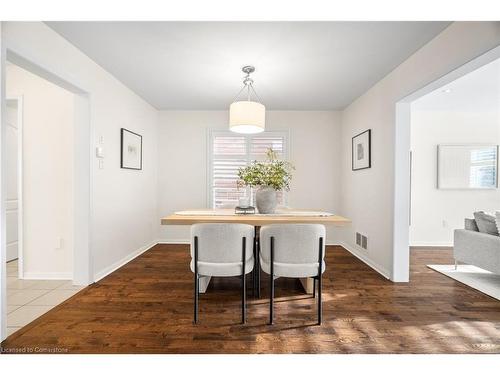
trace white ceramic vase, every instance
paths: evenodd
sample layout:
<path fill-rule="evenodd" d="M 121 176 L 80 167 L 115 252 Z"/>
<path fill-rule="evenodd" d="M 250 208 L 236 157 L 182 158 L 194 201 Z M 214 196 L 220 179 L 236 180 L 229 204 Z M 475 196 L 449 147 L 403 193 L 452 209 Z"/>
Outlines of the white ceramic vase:
<path fill-rule="evenodd" d="M 274 213 L 277 205 L 277 193 L 275 189 L 271 187 L 267 186 L 260 186 L 256 193 L 256 205 L 259 213 L 264 214 L 270 214 Z"/>

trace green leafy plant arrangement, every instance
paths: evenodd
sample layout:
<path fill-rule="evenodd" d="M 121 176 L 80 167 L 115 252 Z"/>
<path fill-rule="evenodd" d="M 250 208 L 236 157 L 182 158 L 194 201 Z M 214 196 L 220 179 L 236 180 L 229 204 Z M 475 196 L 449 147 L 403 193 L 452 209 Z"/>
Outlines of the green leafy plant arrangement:
<path fill-rule="evenodd" d="M 262 162 L 259 162 L 255 160 L 249 165 L 245 167 L 241 167 L 238 171 L 238 187 L 249 186 L 253 187 L 260 186 L 268 186 L 273 188 L 277 191 L 285 190 L 289 192 L 290 186 L 290 182 L 292 178 L 292 172 L 295 168 L 291 163 L 278 159 L 277 153 L 270 148 L 266 153 L 266 161 Z"/>

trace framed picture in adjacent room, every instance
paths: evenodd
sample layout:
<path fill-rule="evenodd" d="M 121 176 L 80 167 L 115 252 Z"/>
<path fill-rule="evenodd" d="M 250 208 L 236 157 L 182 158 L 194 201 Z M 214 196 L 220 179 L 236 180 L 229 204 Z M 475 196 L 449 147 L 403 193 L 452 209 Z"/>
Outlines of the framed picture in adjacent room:
<path fill-rule="evenodd" d="M 138 134 L 123 128 L 121 128 L 121 168 L 128 169 L 142 170 L 142 136 Z"/>
<path fill-rule="evenodd" d="M 352 171 L 359 170 L 369 168 L 371 167 L 371 128 L 353 137 L 352 138 Z"/>

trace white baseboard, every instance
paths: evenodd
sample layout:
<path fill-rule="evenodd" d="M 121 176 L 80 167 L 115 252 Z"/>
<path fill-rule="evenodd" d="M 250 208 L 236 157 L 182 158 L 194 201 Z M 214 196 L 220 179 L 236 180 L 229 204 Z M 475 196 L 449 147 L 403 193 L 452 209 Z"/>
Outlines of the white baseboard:
<path fill-rule="evenodd" d="M 345 243 L 341 241 L 340 246 L 344 247 L 344 248 L 356 257 L 383 276 L 387 279 L 391 280 L 391 273 L 382 266 L 373 261 L 357 250 L 351 247 Z"/>
<path fill-rule="evenodd" d="M 157 244 L 158 244 L 158 240 L 156 240 L 151 242 L 151 243 L 140 248 L 128 255 L 116 262 L 100 271 L 95 273 L 94 278 L 95 283 L 132 260 Z"/>
<path fill-rule="evenodd" d="M 73 276 L 71 272 L 45 272 L 47 273 L 41 272 L 24 272 L 23 277 L 23 279 L 30 280 L 72 280 Z"/>
<path fill-rule="evenodd" d="M 423 242 L 417 241 L 419 242 L 414 242 L 409 245 L 411 247 L 453 247 L 453 243 L 451 242 Z"/>
<path fill-rule="evenodd" d="M 330 242 L 326 241 L 328 242 L 324 245 L 329 246 L 344 246 L 341 243 L 337 242 Z"/>
<path fill-rule="evenodd" d="M 190 244 L 190 240 L 188 239 L 171 239 L 169 240 L 165 239 L 161 239 L 156 243 L 161 244 Z"/>

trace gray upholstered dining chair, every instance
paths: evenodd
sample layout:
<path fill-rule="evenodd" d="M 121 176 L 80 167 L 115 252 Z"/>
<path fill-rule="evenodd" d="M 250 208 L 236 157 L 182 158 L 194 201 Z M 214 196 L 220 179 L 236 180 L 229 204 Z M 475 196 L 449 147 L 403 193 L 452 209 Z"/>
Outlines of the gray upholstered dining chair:
<path fill-rule="evenodd" d="M 325 247 L 324 240 L 326 235 L 324 226 L 316 224 L 274 224 L 261 227 L 260 232 L 260 265 L 263 271 L 270 275 L 270 324 L 273 324 L 274 311 L 274 280 L 279 277 L 302 278 L 306 278 L 310 277 L 314 278 L 314 283 L 318 282 L 318 305 L 317 310 L 318 324 L 321 324 L 322 318 L 322 274 L 325 270 L 326 266 L 324 261 Z M 316 288 L 314 284 L 314 297 Z"/>
<path fill-rule="evenodd" d="M 196 224 L 191 227 L 191 255 L 192 259 L 190 265 L 191 270 L 194 274 L 195 291 L 194 292 L 194 323 L 198 322 L 199 280 L 199 276 L 225 277 L 232 276 L 241 276 L 242 323 L 244 324 L 246 320 L 246 275 L 254 270 L 254 265 L 253 245 L 254 241 L 254 227 L 246 224 L 208 223 L 206 224 Z"/>

